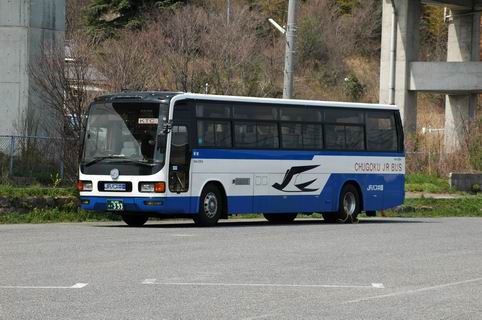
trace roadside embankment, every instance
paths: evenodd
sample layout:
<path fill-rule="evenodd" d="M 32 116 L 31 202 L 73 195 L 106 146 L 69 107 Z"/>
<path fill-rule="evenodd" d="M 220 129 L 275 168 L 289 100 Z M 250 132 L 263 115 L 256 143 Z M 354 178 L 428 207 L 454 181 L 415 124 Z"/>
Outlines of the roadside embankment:
<path fill-rule="evenodd" d="M 69 188 L 51 188 L 35 186 L 29 187 L 15 187 L 3 184 L 0 188 L 0 224 L 11 223 L 38 223 L 61 222 L 105 221 L 119 220 L 119 217 L 111 214 L 102 214 L 90 212 L 86 212 L 78 209 L 79 205 L 78 195 L 76 190 Z"/>
<path fill-rule="evenodd" d="M 383 212 L 383 215 L 390 217 L 473 217 L 482 217 L 482 195 L 476 195 L 460 194 L 448 195 L 444 194 L 442 195 L 436 195 L 432 197 L 426 195 L 422 195 L 415 197 L 406 198 L 404 204 L 396 208 L 389 210 Z"/>
<path fill-rule="evenodd" d="M 35 186 L 29 187 L 15 187 L 7 185 L 0 185 L 0 224 L 13 223 L 39 223 L 62 222 L 107 221 L 120 220 L 119 215 L 104 213 L 87 212 L 78 209 L 78 194 L 76 190 L 71 188 L 52 188 Z M 451 192 L 450 188 L 446 182 L 438 178 L 429 178 L 422 176 L 408 177 L 406 200 L 402 206 L 379 213 L 380 216 L 398 217 L 482 217 L 482 194 L 475 195 Z M 242 218 L 260 217 L 260 215 L 241 215 Z M 321 217 L 318 213 L 311 217 Z M 419 193 L 413 190 L 422 190 Z"/>

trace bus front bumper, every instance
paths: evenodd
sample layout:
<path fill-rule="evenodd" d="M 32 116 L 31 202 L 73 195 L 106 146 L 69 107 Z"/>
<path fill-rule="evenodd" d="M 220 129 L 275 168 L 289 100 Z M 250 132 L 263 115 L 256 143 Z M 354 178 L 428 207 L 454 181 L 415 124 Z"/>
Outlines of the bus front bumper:
<path fill-rule="evenodd" d="M 190 197 L 178 197 L 174 198 L 160 197 L 107 197 L 89 196 L 91 197 L 81 196 L 80 199 L 80 205 L 81 209 L 91 211 L 104 212 L 108 211 L 113 213 L 118 212 L 141 212 L 165 214 L 182 213 L 190 213 L 191 201 Z M 112 201 L 120 201 L 122 204 L 122 209 L 117 211 L 108 209 L 108 202 Z"/>

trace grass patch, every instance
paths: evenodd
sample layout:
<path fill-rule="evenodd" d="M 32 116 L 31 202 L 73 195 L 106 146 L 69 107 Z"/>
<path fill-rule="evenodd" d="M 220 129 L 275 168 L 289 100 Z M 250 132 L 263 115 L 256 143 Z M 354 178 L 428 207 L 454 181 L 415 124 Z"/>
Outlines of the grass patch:
<path fill-rule="evenodd" d="M 406 199 L 404 205 L 399 208 L 385 211 L 385 216 L 391 217 L 482 217 L 482 195 L 451 199 L 438 199 L 428 198 Z M 37 223 L 82 222 L 121 221 L 120 216 L 115 214 L 80 211 L 73 207 L 67 206 L 62 208 L 34 209 L 25 213 L 10 213 L 0 214 L 0 224 Z M 58 197 L 78 197 L 78 192 L 73 188 L 57 188 L 37 186 L 21 187 L 16 187 L 8 185 L 0 185 L 0 196 L 23 198 L 39 196 Z M 421 174 L 408 174 L 406 178 L 406 190 L 417 192 L 444 193 L 453 191 L 445 179 Z M 260 214 L 233 215 L 229 219 L 240 219 L 263 218 Z M 310 217 L 315 218 L 320 218 L 321 214 L 315 214 L 311 216 L 299 215 L 300 218 Z"/>
<path fill-rule="evenodd" d="M 476 196 L 468 196 L 463 198 L 451 199 L 438 199 L 430 198 L 406 199 L 404 204 L 398 209 L 394 209 L 385 211 L 385 215 L 389 217 L 482 217 L 482 195 Z"/>
<path fill-rule="evenodd" d="M 34 209 L 33 211 L 26 213 L 11 213 L 0 215 L 0 224 L 10 224 L 31 223 L 35 224 L 44 223 L 79 222 L 88 222 L 111 221 L 120 221 L 121 219 L 119 215 L 84 211 L 62 211 L 58 209 Z"/>
<path fill-rule="evenodd" d="M 456 192 L 450 186 L 447 179 L 442 178 L 435 176 L 428 175 L 422 174 L 407 174 L 406 177 L 405 187 L 406 191 L 413 192 L 443 193 L 447 193 Z"/>
<path fill-rule="evenodd" d="M 78 191 L 74 188 L 58 188 L 37 186 L 19 187 L 8 185 L 0 185 L 0 196 L 9 197 L 19 197 L 42 196 L 58 197 L 63 196 L 78 196 Z"/>

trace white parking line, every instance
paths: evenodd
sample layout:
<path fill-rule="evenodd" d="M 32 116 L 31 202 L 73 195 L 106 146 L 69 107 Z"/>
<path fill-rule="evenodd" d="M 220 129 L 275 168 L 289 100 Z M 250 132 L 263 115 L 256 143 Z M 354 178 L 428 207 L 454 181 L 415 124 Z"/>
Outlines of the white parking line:
<path fill-rule="evenodd" d="M 398 296 L 407 295 L 428 291 L 440 289 L 465 284 L 482 281 L 482 277 L 478 278 L 461 281 L 449 283 L 438 285 L 416 289 L 401 291 L 391 293 L 382 295 L 372 296 L 362 298 L 348 301 L 345 303 L 355 303 L 364 301 L 371 300 L 386 298 Z"/>
<path fill-rule="evenodd" d="M 148 285 L 154 285 L 177 286 L 221 286 L 244 287 L 274 287 L 297 288 L 353 288 L 376 289 L 382 289 L 386 287 L 381 283 L 373 283 L 370 285 L 347 285 L 325 284 L 287 284 L 253 283 L 219 283 L 197 282 L 159 282 L 154 279 L 145 279 L 141 284 Z"/>
<path fill-rule="evenodd" d="M 265 319 L 269 317 L 275 318 L 276 314 L 263 314 L 265 315 L 261 315 L 250 317 L 244 318 L 241 320 L 252 320 Z"/>
<path fill-rule="evenodd" d="M 87 283 L 77 283 L 72 286 L 67 287 L 65 286 L 0 286 L 0 289 L 79 289 L 83 288 L 89 284 Z"/>

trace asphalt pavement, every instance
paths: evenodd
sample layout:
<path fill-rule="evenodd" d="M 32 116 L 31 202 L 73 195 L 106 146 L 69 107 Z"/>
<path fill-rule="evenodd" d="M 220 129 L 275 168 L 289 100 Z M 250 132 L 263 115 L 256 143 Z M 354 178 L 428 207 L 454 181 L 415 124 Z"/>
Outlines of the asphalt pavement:
<path fill-rule="evenodd" d="M 154 222 L 142 228 L 130 228 L 121 223 L 54 224 L 44 225 L 0 225 L 0 319 L 393 319 L 482 319 L 482 218 L 405 219 L 374 218 L 363 219 L 356 225 L 325 224 L 322 220 L 297 220 L 291 225 L 271 225 L 261 220 L 230 220 L 212 228 L 196 228 L 189 220 Z"/>

